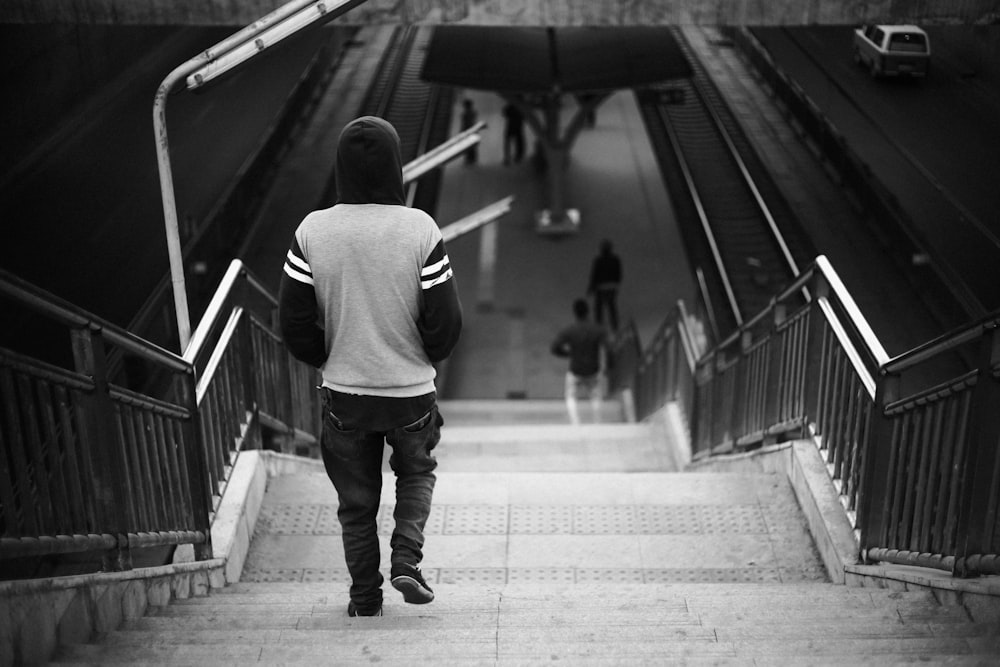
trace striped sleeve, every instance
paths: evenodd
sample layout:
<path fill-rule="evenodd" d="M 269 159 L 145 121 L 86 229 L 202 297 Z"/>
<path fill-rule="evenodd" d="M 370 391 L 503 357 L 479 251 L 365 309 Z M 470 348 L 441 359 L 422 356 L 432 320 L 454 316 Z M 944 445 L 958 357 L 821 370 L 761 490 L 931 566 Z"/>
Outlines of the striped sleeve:
<path fill-rule="evenodd" d="M 440 238 L 424 262 L 421 270 L 420 281 L 423 296 L 418 325 L 425 351 L 429 359 L 433 362 L 441 361 L 449 356 L 458 340 L 462 326 L 462 313 L 453 273 L 443 240 Z"/>
<path fill-rule="evenodd" d="M 297 239 L 293 239 L 292 247 L 287 252 L 283 270 L 288 277 L 301 283 L 311 286 L 314 284 L 311 269 L 300 248 Z"/>
<path fill-rule="evenodd" d="M 319 325 L 319 312 L 312 274 L 309 264 L 297 238 L 294 238 L 285 260 L 279 288 L 279 323 L 284 343 L 294 357 L 317 368 L 321 367 L 326 361 L 327 355 L 324 332 Z"/>
<path fill-rule="evenodd" d="M 421 273 L 421 286 L 424 291 L 441 284 L 451 279 L 453 275 L 449 259 L 446 252 L 443 240 L 438 242 L 434 249 L 423 265 Z"/>

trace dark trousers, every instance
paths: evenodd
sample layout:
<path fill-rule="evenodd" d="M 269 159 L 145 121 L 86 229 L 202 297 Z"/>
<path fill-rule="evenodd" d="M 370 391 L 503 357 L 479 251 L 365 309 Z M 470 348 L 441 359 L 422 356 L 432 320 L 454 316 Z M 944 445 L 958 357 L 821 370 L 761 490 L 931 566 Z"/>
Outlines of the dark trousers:
<path fill-rule="evenodd" d="M 439 443 L 442 420 L 435 405 L 422 418 L 410 425 L 385 432 L 369 432 L 353 427 L 349 416 L 340 417 L 326 409 L 322 437 L 322 456 L 326 471 L 338 493 L 339 501 L 338 517 L 341 524 L 346 563 L 352 578 L 350 598 L 360 609 L 371 609 L 381 604 L 383 577 L 379 570 L 380 552 L 376 519 L 381 498 L 383 445 L 386 441 L 393 449 L 389 462 L 396 478 L 395 525 L 390 542 L 391 562 L 415 565 L 422 561 L 423 531 L 430 512 L 437 463 L 430 451 Z"/>
<path fill-rule="evenodd" d="M 523 158 L 525 146 L 525 139 L 523 133 L 515 132 L 505 133 L 503 148 L 503 164 L 508 165 L 511 160 L 511 152 L 513 149 L 513 158 L 514 162 L 520 163 Z"/>
<path fill-rule="evenodd" d="M 598 324 L 603 323 L 603 315 L 605 310 L 607 310 L 611 329 L 616 331 L 618 327 L 618 315 L 616 302 L 617 294 L 617 289 L 613 288 L 599 288 L 594 291 L 594 303 L 595 319 Z"/>

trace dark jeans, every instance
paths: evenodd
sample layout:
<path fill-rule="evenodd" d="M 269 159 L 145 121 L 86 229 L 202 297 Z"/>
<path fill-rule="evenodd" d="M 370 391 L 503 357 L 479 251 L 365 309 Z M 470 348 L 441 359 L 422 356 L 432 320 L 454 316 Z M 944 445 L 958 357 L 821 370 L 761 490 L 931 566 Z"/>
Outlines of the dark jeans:
<path fill-rule="evenodd" d="M 326 409 L 322 437 L 322 456 L 327 473 L 337 491 L 339 499 L 338 517 L 341 524 L 346 563 L 352 578 L 350 598 L 359 608 L 368 609 L 381 605 L 383 577 L 379 571 L 380 553 L 376 519 L 381 497 L 383 441 L 393 448 L 389 463 L 396 476 L 395 526 L 390 542 L 392 563 L 418 564 L 422 561 L 423 531 L 430 512 L 437 462 L 430 452 L 440 440 L 440 427 L 443 423 L 436 405 L 414 424 L 384 432 L 364 431 L 353 426 L 349 416 L 339 417 Z"/>
<path fill-rule="evenodd" d="M 618 316 L 616 300 L 617 296 L 617 289 L 599 288 L 594 291 L 594 302 L 595 319 L 598 324 L 603 323 L 603 316 L 605 308 L 608 312 L 609 318 L 609 323 L 612 330 L 616 331 L 618 327 Z"/>

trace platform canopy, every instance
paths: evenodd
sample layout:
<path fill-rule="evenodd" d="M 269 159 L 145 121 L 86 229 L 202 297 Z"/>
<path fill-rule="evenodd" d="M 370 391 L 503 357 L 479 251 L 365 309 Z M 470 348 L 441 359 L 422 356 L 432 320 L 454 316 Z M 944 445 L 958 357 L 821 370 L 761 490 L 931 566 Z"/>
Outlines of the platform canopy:
<path fill-rule="evenodd" d="M 638 87 L 662 81 L 691 76 L 691 67 L 668 27 L 629 27 L 613 28 L 591 27 L 520 27 L 452 26 L 436 26 L 421 75 L 424 80 L 439 84 L 504 93 L 578 93 Z"/>

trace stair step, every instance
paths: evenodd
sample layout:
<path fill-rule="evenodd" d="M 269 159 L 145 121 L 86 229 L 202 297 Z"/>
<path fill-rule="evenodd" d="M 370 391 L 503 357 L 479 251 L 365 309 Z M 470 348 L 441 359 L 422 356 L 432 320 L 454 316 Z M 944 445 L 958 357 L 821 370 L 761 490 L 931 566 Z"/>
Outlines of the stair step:
<path fill-rule="evenodd" d="M 459 426 L 496 426 L 519 425 L 569 425 L 569 419 L 565 401 L 560 399 L 494 400 L 466 400 L 454 399 L 439 401 L 440 410 L 446 425 L 446 429 Z M 602 402 L 599 416 L 601 423 L 624 422 L 625 416 L 621 402 L 617 400 L 607 400 Z M 591 407 L 588 401 L 579 401 L 579 411 L 581 419 L 587 426 L 591 425 Z"/>
<path fill-rule="evenodd" d="M 261 584 L 237 583 L 202 598 L 193 598 L 150 610 L 148 615 L 106 635 L 101 644 L 64 646 L 54 660 L 58 664 L 205 664 L 259 662 L 294 664 L 310 662 L 348 664 L 374 661 L 394 665 L 427 664 L 517 664 L 556 660 L 576 664 L 748 663 L 889 664 L 918 660 L 954 664 L 977 664 L 1000 655 L 996 623 L 972 623 L 962 606 L 940 606 L 929 592 L 844 587 L 831 584 L 723 584 L 459 585 L 438 585 L 436 601 L 428 605 L 406 605 L 393 590 L 386 590 L 385 617 L 352 619 L 346 616 L 347 584 Z"/>

